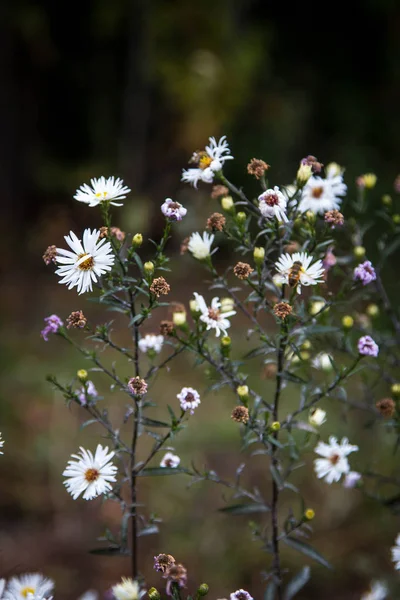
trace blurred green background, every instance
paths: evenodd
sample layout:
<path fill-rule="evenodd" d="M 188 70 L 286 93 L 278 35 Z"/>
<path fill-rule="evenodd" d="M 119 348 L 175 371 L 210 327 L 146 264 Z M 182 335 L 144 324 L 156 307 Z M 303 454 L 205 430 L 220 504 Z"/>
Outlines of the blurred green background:
<path fill-rule="evenodd" d="M 6 442 L 0 464 L 0 576 L 37 569 L 57 580 L 57 598 L 72 598 L 90 587 L 104 591 L 130 568 L 125 560 L 91 557 L 87 552 L 101 532 L 101 520 L 112 526 L 118 522 L 118 512 L 112 505 L 72 500 L 63 487 L 61 473 L 70 455 L 82 444 L 94 447 L 100 436 L 95 427 L 79 431 L 82 417 L 75 408 L 68 410 L 44 379 L 50 372 L 67 382 L 79 368 L 88 366 L 57 338 L 46 344 L 39 335 L 44 317 L 55 312 L 64 318 L 73 310 L 84 309 L 95 323 L 104 319 L 99 310 L 59 284 L 40 256 L 49 244 L 61 245 L 66 232 L 101 225 L 98 213 L 71 200 L 76 188 L 92 177 L 120 175 L 133 190 L 123 208 L 116 211 L 115 223 L 125 231 L 158 238 L 164 223 L 159 207 L 166 196 L 177 199 L 189 208 L 189 215 L 178 228 L 169 247 L 174 256 L 171 299 L 187 303 L 193 291 L 204 291 L 202 270 L 178 254 L 180 241 L 193 230 L 203 229 L 207 216 L 216 209 L 205 187 L 198 193 L 180 184 L 180 173 L 194 149 L 202 148 L 210 135 L 227 135 L 235 160 L 226 166 L 229 177 L 255 194 L 256 187 L 246 174 L 246 164 L 254 155 L 270 163 L 272 184 L 291 183 L 300 159 L 311 152 L 326 164 L 332 159 L 344 165 L 351 196 L 357 174 L 373 170 L 379 177 L 376 196 L 390 192 L 399 169 L 400 111 L 400 5 L 394 0 L 340 1 L 329 5 L 241 0 L 191 3 L 183 0 L 102 0 L 72 4 L 16 0 L 0 8 L 0 79 L 2 85 L 0 119 L 0 163 L 2 206 L 1 382 L 0 429 Z M 223 506 L 223 491 L 210 483 L 187 489 L 185 477 L 141 481 L 139 497 L 163 518 L 160 536 L 143 538 L 139 564 L 151 584 L 162 585 L 152 568 L 152 555 L 167 551 L 188 566 L 190 583 L 208 582 L 212 587 L 211 598 L 227 597 L 229 592 L 243 586 L 260 599 L 263 588 L 259 572 L 269 566 L 269 558 L 251 541 L 245 518 L 228 517 L 216 511 Z M 307 503 L 316 509 L 314 543 L 336 566 L 332 573 L 312 563 L 313 580 L 299 598 L 356 599 L 372 577 L 394 580 L 388 550 L 400 528 L 399 520 L 358 493 L 315 481 L 309 452 L 300 481 Z M 229 417 L 236 400 L 229 392 L 206 395 L 189 428 L 175 444 L 184 464 L 194 460 L 230 478 L 241 461 L 238 429 Z M 152 392 L 164 409 L 184 384 L 205 389 L 201 371 L 193 372 L 189 357 L 172 366 L 155 385 Z M 362 419 L 343 416 L 330 405 L 332 429 L 358 443 L 370 440 L 371 430 L 364 431 Z M 96 373 L 92 378 L 112 405 L 116 420 L 124 412 L 124 399 L 110 392 L 107 381 Z M 376 461 L 391 461 L 393 441 L 380 429 L 375 429 Z M 260 456 L 247 476 L 252 485 L 268 486 L 267 468 Z M 284 562 L 294 569 L 308 561 L 288 551 Z M 146 331 L 156 331 L 159 319 L 153 318 Z M 262 365 L 252 366 L 257 377 Z M 268 392 L 269 381 L 259 383 Z M 325 439 L 332 430 L 322 430 Z"/>

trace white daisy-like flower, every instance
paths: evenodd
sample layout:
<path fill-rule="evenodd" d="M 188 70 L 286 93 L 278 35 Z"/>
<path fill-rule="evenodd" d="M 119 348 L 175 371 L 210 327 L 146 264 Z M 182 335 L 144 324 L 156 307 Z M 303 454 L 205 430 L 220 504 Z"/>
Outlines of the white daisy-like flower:
<path fill-rule="evenodd" d="M 76 192 L 74 199 L 87 204 L 91 207 L 94 207 L 103 202 L 108 202 L 115 206 L 122 206 L 123 204 L 114 202 L 117 200 L 121 200 L 126 198 L 126 194 L 132 190 L 125 186 L 123 180 L 119 178 L 115 179 L 113 176 L 106 179 L 103 176 L 98 179 L 95 178 L 91 179 L 91 188 L 86 184 L 82 185 Z"/>
<path fill-rule="evenodd" d="M 314 368 L 326 371 L 331 371 L 333 367 L 331 361 L 332 357 L 329 353 L 321 352 L 315 356 L 312 361 L 312 365 Z"/>
<path fill-rule="evenodd" d="M 181 408 L 185 411 L 189 410 L 191 414 L 194 414 L 194 409 L 197 408 L 200 403 L 200 396 L 198 392 L 194 388 L 188 387 L 183 387 L 181 391 L 177 396 L 178 400 L 179 398 Z"/>
<path fill-rule="evenodd" d="M 167 452 L 162 459 L 160 463 L 160 467 L 165 467 L 176 468 L 180 463 L 180 457 L 170 452 Z"/>
<path fill-rule="evenodd" d="M 258 197 L 259 205 L 259 209 L 262 215 L 267 219 L 271 219 L 275 217 L 279 220 L 282 220 L 288 223 L 288 218 L 286 214 L 287 206 L 287 200 L 281 191 L 280 191 L 278 186 L 275 186 L 274 189 L 268 189 Z"/>
<path fill-rule="evenodd" d="M 388 588 L 383 582 L 377 581 L 371 582 L 370 590 L 362 595 L 360 600 L 384 600 L 387 596 L 388 592 Z"/>
<path fill-rule="evenodd" d="M 290 253 L 282 254 L 275 264 L 278 272 L 274 277 L 274 282 L 278 282 L 288 284 L 292 287 L 297 287 L 297 293 L 301 294 L 301 285 L 307 286 L 311 285 L 315 285 L 323 281 L 322 276 L 324 272 L 322 261 L 318 260 L 312 264 L 313 257 L 304 252 L 296 252 L 290 255 Z"/>
<path fill-rule="evenodd" d="M 64 482 L 68 492 L 72 495 L 73 499 L 77 499 L 82 492 L 84 500 L 90 500 L 111 490 L 112 486 L 110 482 L 115 482 L 117 469 L 111 461 L 115 454 L 112 450 L 110 453 L 108 447 L 103 448 L 99 443 L 94 456 L 90 450 L 80 447 L 80 455 L 72 454 L 74 460 L 70 460 L 63 474 L 67 478 Z"/>
<path fill-rule="evenodd" d="M 112 592 L 116 600 L 138 600 L 145 594 L 145 590 L 141 590 L 138 582 L 129 578 L 122 577 L 122 582 L 112 587 Z"/>
<path fill-rule="evenodd" d="M 0 599 L 2 599 L 4 590 L 6 584 L 6 580 L 4 579 L 0 579 Z"/>
<path fill-rule="evenodd" d="M 250 593 L 244 590 L 244 589 L 240 589 L 230 594 L 230 600 L 254 600 Z"/>
<path fill-rule="evenodd" d="M 323 214 L 328 211 L 340 208 L 342 200 L 341 196 L 345 195 L 348 187 L 344 184 L 342 174 L 329 176 L 325 180 L 318 176 L 312 176 L 303 189 L 301 199 L 298 208 L 300 212 L 310 211 L 316 214 Z"/>
<path fill-rule="evenodd" d="M 177 221 L 181 221 L 183 217 L 187 214 L 187 209 L 183 207 L 180 203 L 176 202 L 169 198 L 167 198 L 160 208 L 164 216 L 172 220 Z"/>
<path fill-rule="evenodd" d="M 396 570 L 400 570 L 400 533 L 396 536 L 395 544 L 396 545 L 391 548 L 392 560 L 395 564 L 395 568 Z"/>
<path fill-rule="evenodd" d="M 54 588 L 54 582 L 39 573 L 28 573 L 20 576 L 11 578 L 7 584 L 2 600 L 26 600 L 32 597 L 36 599 L 43 598 L 47 598 L 51 593 Z"/>
<path fill-rule="evenodd" d="M 211 251 L 211 247 L 215 236 L 204 231 L 202 237 L 200 233 L 196 232 L 191 234 L 188 244 L 188 249 L 195 259 L 203 260 L 210 256 Z"/>
<path fill-rule="evenodd" d="M 196 301 L 201 313 L 200 318 L 207 326 L 207 330 L 215 329 L 216 337 L 219 337 L 221 333 L 225 336 L 227 335 L 227 330 L 231 325 L 229 318 L 237 313 L 233 310 L 222 312 L 221 307 L 221 303 L 218 297 L 212 299 L 210 308 L 208 307 L 203 297 L 195 292 L 194 294 Z"/>
<path fill-rule="evenodd" d="M 209 138 L 209 145 L 205 147 L 205 151 L 195 152 L 192 157 L 190 162 L 195 164 L 196 168 L 183 169 L 181 180 L 191 184 L 197 188 L 198 182 L 202 181 L 206 183 L 212 183 L 215 173 L 223 168 L 224 161 L 234 159 L 230 154 L 229 146 L 225 135 L 217 142 L 213 136 Z"/>
<path fill-rule="evenodd" d="M 358 446 L 349 444 L 348 439 L 344 437 L 339 444 L 335 436 L 330 436 L 328 444 L 320 441 L 315 448 L 314 451 L 322 457 L 314 460 L 314 468 L 318 478 L 323 478 L 329 484 L 339 481 L 342 475 L 349 473 L 350 468 L 347 457 L 350 453 L 358 450 Z"/>
<path fill-rule="evenodd" d="M 4 440 L 2 440 L 2 435 L 0 431 L 0 449 L 4 446 Z M 1 450 L 0 450 L 0 454 L 4 454 Z M 1 598 L 1 593 L 0 595 L 0 600 Z"/>
<path fill-rule="evenodd" d="M 161 352 L 164 341 L 164 337 L 161 335 L 150 334 L 146 334 L 144 337 L 139 340 L 139 349 L 143 352 L 147 352 L 152 349 L 157 354 Z"/>
<path fill-rule="evenodd" d="M 64 283 L 68 285 L 68 290 L 76 286 L 79 294 L 92 290 L 93 282 L 97 282 L 98 278 L 106 272 L 111 270 L 115 260 L 110 242 L 103 238 L 99 240 L 100 232 L 95 230 L 86 229 L 83 234 L 83 242 L 80 241 L 75 234 L 71 230 L 69 236 L 65 236 L 65 240 L 72 250 L 66 250 L 61 248 L 57 248 L 56 262 L 61 265 L 55 272 L 62 278 L 59 283 Z"/>
<path fill-rule="evenodd" d="M 325 423 L 326 421 L 326 411 L 323 410 L 319 408 L 316 408 L 312 410 L 311 409 L 308 420 L 310 424 L 314 427 L 318 427 Z"/>

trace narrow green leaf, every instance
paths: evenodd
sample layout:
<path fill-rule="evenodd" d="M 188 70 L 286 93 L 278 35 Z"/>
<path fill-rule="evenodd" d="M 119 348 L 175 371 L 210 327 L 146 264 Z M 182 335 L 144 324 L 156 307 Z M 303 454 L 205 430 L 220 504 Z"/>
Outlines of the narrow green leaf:
<path fill-rule="evenodd" d="M 170 467 L 150 467 L 142 470 L 136 475 L 141 476 L 162 476 L 179 474 L 184 473 L 188 473 L 190 472 L 186 469 L 178 467 L 174 468 Z"/>
<path fill-rule="evenodd" d="M 283 600 L 291 600 L 306 584 L 310 578 L 310 566 L 306 566 L 301 569 L 301 571 L 295 575 L 286 588 L 284 595 Z"/>
<path fill-rule="evenodd" d="M 269 507 L 263 504 L 238 504 L 229 506 L 219 509 L 220 512 L 228 513 L 234 515 L 253 514 L 258 513 L 269 512 Z"/>
<path fill-rule="evenodd" d="M 288 546 L 309 557 L 324 566 L 328 568 L 332 568 L 329 562 L 316 550 L 308 544 L 297 539 L 291 537 L 287 537 L 282 539 Z"/>
<path fill-rule="evenodd" d="M 265 591 L 264 598 L 264 600 L 275 600 L 276 590 L 276 585 L 273 581 L 269 583 Z"/>
<path fill-rule="evenodd" d="M 145 417 L 142 417 L 140 421 L 142 425 L 154 427 L 167 427 L 171 426 L 168 423 L 161 421 Z"/>

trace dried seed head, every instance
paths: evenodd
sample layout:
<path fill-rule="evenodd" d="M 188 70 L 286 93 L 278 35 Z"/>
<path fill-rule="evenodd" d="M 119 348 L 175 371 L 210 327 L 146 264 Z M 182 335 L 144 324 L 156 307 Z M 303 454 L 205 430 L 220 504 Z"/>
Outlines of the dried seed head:
<path fill-rule="evenodd" d="M 223 229 L 226 223 L 226 219 L 225 216 L 220 213 L 213 213 L 207 220 L 206 228 L 213 231 L 223 231 Z"/>
<path fill-rule="evenodd" d="M 174 329 L 174 325 L 172 321 L 167 320 L 163 320 L 160 324 L 160 334 L 164 336 L 168 336 L 172 334 Z"/>
<path fill-rule="evenodd" d="M 235 421 L 239 423 L 247 423 L 249 419 L 249 413 L 248 408 L 239 405 L 234 408 L 231 415 L 231 418 Z"/>
<path fill-rule="evenodd" d="M 273 307 L 273 311 L 275 315 L 279 318 L 283 320 L 292 313 L 292 306 L 286 302 L 283 301 L 278 303 Z"/>
<path fill-rule="evenodd" d="M 148 386 L 145 380 L 141 378 L 138 376 L 135 377 L 130 379 L 128 383 L 128 388 L 131 393 L 137 396 L 142 396 L 147 393 Z"/>
<path fill-rule="evenodd" d="M 262 178 L 267 170 L 271 167 L 270 166 L 262 160 L 254 158 L 253 157 L 247 166 L 247 170 L 248 174 L 252 175 L 258 180 Z"/>
<path fill-rule="evenodd" d="M 229 190 L 226 186 L 222 185 L 216 185 L 212 187 L 211 198 L 214 199 L 218 199 L 221 197 L 226 196 L 229 194 Z"/>
<path fill-rule="evenodd" d="M 86 318 L 81 310 L 77 311 L 74 311 L 68 316 L 67 321 L 67 328 L 79 328 L 81 329 L 85 327 L 87 323 L 87 319 Z"/>
<path fill-rule="evenodd" d="M 383 398 L 376 403 L 376 407 L 380 413 L 384 418 L 390 418 L 395 414 L 396 408 L 395 402 L 394 402 L 392 398 Z"/>
<path fill-rule="evenodd" d="M 164 277 L 159 277 L 155 279 L 154 279 L 150 287 L 150 291 L 155 295 L 158 297 L 161 295 L 166 295 L 170 292 L 170 287 Z"/>
<path fill-rule="evenodd" d="M 190 236 L 187 236 L 182 242 L 180 246 L 180 253 L 181 255 L 185 254 L 188 250 L 188 245 L 190 240 Z"/>
<path fill-rule="evenodd" d="M 266 364 L 260 376 L 264 379 L 273 379 L 276 375 L 277 371 L 277 367 L 276 364 L 272 363 L 267 363 L 269 364 Z"/>
<path fill-rule="evenodd" d="M 125 239 L 125 232 L 124 232 L 117 227 L 111 227 L 109 231 L 109 234 L 117 239 L 118 241 L 123 242 Z M 103 238 L 108 237 L 108 228 L 104 226 L 100 227 L 100 234 L 99 239 Z"/>
<path fill-rule="evenodd" d="M 248 263 L 240 262 L 238 262 L 233 269 L 235 276 L 242 280 L 246 280 L 249 276 L 254 270 Z"/>
<path fill-rule="evenodd" d="M 332 229 L 333 228 L 337 226 L 342 226 L 344 223 L 344 215 L 337 210 L 335 209 L 333 210 L 327 211 L 324 216 L 324 218 L 325 222 L 331 224 Z"/>
<path fill-rule="evenodd" d="M 180 587 L 184 587 L 186 585 L 187 577 L 187 569 L 181 564 L 174 564 L 165 573 L 164 577 L 169 579 L 169 580 L 179 584 Z"/>
<path fill-rule="evenodd" d="M 48 246 L 48 247 L 44 253 L 42 258 L 43 258 L 44 263 L 48 266 L 51 262 L 56 263 L 56 261 L 57 247 L 54 245 L 50 245 L 52 246 Z"/>
<path fill-rule="evenodd" d="M 174 565 L 175 565 L 175 559 L 172 555 L 166 554 L 160 554 L 154 557 L 154 569 L 157 571 L 164 573 L 168 570 Z"/>
<path fill-rule="evenodd" d="M 316 157 L 312 155 L 308 155 L 308 156 L 302 159 L 301 162 L 302 165 L 307 165 L 311 166 L 312 171 L 315 175 L 315 173 L 320 173 L 324 165 L 318 161 Z"/>

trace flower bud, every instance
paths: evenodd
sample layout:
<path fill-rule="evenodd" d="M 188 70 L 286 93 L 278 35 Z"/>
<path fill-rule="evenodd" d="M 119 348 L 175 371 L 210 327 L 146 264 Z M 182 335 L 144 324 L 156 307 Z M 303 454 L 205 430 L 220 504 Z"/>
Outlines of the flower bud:
<path fill-rule="evenodd" d="M 326 411 L 323 410 L 319 408 L 316 408 L 312 410 L 311 409 L 308 420 L 310 425 L 314 427 L 318 427 L 322 425 L 326 420 Z"/>
<path fill-rule="evenodd" d="M 231 346 L 231 338 L 228 336 L 223 336 L 221 339 L 221 346 L 226 348 Z"/>
<path fill-rule="evenodd" d="M 391 206 L 392 202 L 392 199 L 390 195 L 386 194 L 382 196 L 381 201 L 384 206 Z"/>
<path fill-rule="evenodd" d="M 312 509 L 310 508 L 306 510 L 304 514 L 304 518 L 307 520 L 311 520 L 314 519 L 315 515 L 315 511 Z"/>
<path fill-rule="evenodd" d="M 262 247 L 255 247 L 253 252 L 253 256 L 254 260 L 257 265 L 262 265 L 264 261 L 265 255 L 265 249 Z"/>
<path fill-rule="evenodd" d="M 81 369 L 77 371 L 77 376 L 80 381 L 84 382 L 87 380 L 88 376 L 88 372 L 84 369 Z"/>
<path fill-rule="evenodd" d="M 307 164 L 300 164 L 300 166 L 297 172 L 296 178 L 298 187 L 304 187 L 304 186 L 308 181 L 313 173 L 311 165 Z"/>
<path fill-rule="evenodd" d="M 178 311 L 173 313 L 172 318 L 173 323 L 176 327 L 180 327 L 186 324 L 186 312 L 184 311 Z"/>
<path fill-rule="evenodd" d="M 365 247 L 361 246 L 355 246 L 353 250 L 353 252 L 354 256 L 358 259 L 360 259 L 364 257 L 366 253 L 366 251 Z"/>
<path fill-rule="evenodd" d="M 143 241 L 143 237 L 142 234 L 138 233 L 137 233 L 133 236 L 132 241 L 132 245 L 134 248 L 138 248 L 142 245 Z"/>
<path fill-rule="evenodd" d="M 281 426 L 279 421 L 274 421 L 271 425 L 271 429 L 274 433 L 275 432 L 279 431 Z"/>
<path fill-rule="evenodd" d="M 393 396 L 398 397 L 400 396 L 400 383 L 393 383 L 391 387 L 391 391 Z"/>
<path fill-rule="evenodd" d="M 225 297 L 220 300 L 221 304 L 220 309 L 221 313 L 229 312 L 233 310 L 234 310 L 235 305 L 234 304 L 234 300 L 229 297 Z"/>
<path fill-rule="evenodd" d="M 241 399 L 247 398 L 248 397 L 249 389 L 247 385 L 239 385 L 236 390 L 238 395 Z"/>
<path fill-rule="evenodd" d="M 152 274 L 154 271 L 154 263 L 150 261 L 144 263 L 144 270 L 146 274 Z"/>
<path fill-rule="evenodd" d="M 337 163 L 335 162 L 331 162 L 326 166 L 325 170 L 329 177 L 335 177 L 341 175 L 343 171 L 342 167 Z"/>
<path fill-rule="evenodd" d="M 207 595 L 209 590 L 209 586 L 205 583 L 202 583 L 199 587 L 197 591 L 197 592 L 199 596 L 205 596 Z"/>
<path fill-rule="evenodd" d="M 161 595 L 160 594 L 156 588 L 153 587 L 149 589 L 148 594 L 150 600 L 159 600 L 161 599 Z"/>
<path fill-rule="evenodd" d="M 236 216 L 236 221 L 237 219 L 238 224 L 244 224 L 246 220 L 247 216 L 245 212 L 238 212 Z"/>
<path fill-rule="evenodd" d="M 306 340 L 302 343 L 301 348 L 301 350 L 307 350 L 311 349 L 312 345 L 310 341 L 311 340 Z"/>
<path fill-rule="evenodd" d="M 310 210 L 308 210 L 305 214 L 305 215 L 307 219 L 310 224 L 314 224 L 316 222 L 317 216 L 315 213 Z"/>
<path fill-rule="evenodd" d="M 197 301 L 195 299 L 191 299 L 189 302 L 189 307 L 192 315 L 197 315 L 201 312 L 200 311 Z"/>
<path fill-rule="evenodd" d="M 344 315 L 342 319 L 342 324 L 343 328 L 347 329 L 351 329 L 352 328 L 354 324 L 354 320 L 352 316 L 348 315 Z"/>
<path fill-rule="evenodd" d="M 325 307 L 326 303 L 325 301 L 316 301 L 312 302 L 309 308 L 309 311 L 310 315 L 314 316 L 318 314 Z M 325 312 L 330 309 L 329 308 L 324 311 Z"/>
<path fill-rule="evenodd" d="M 400 214 L 394 214 L 392 217 L 392 219 L 393 223 L 397 225 L 398 224 L 400 224 Z"/>
<path fill-rule="evenodd" d="M 221 200 L 221 205 L 223 210 L 229 213 L 229 212 L 233 212 L 235 211 L 234 207 L 234 203 L 232 197 L 230 196 L 224 196 Z"/>
<path fill-rule="evenodd" d="M 301 360 L 305 361 L 310 359 L 311 354 L 307 351 L 302 351 L 301 350 L 300 355 Z"/>
<path fill-rule="evenodd" d="M 377 180 L 377 176 L 373 173 L 368 173 L 363 175 L 364 187 L 367 189 L 372 189 L 376 184 Z"/>
<path fill-rule="evenodd" d="M 378 305 L 374 304 L 369 304 L 366 309 L 366 311 L 367 315 L 373 318 L 378 316 L 380 311 Z"/>

